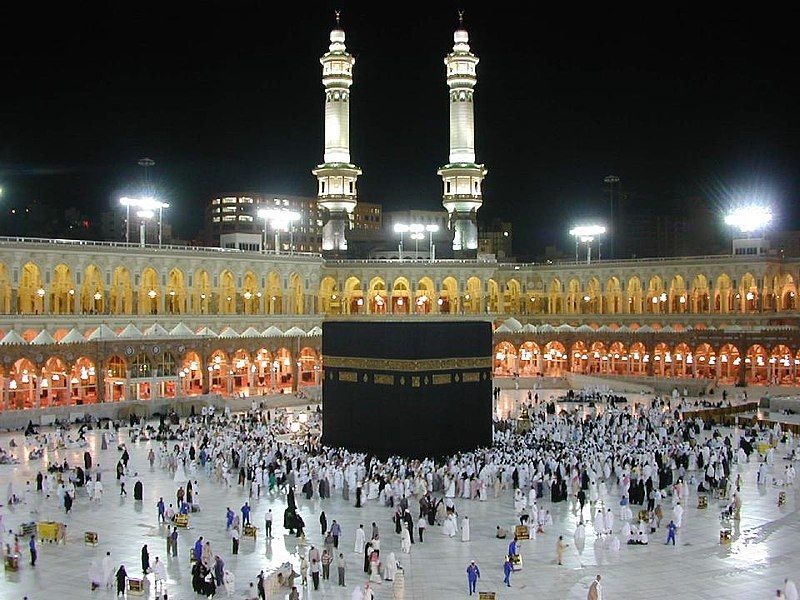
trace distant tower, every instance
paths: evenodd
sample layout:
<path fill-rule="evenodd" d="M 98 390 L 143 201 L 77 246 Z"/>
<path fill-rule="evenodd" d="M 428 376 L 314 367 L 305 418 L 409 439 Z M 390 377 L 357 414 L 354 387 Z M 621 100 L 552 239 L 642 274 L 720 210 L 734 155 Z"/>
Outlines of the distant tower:
<path fill-rule="evenodd" d="M 351 215 L 357 203 L 357 178 L 362 172 L 360 168 L 350 162 L 349 125 L 350 87 L 353 82 L 353 66 L 356 60 L 345 50 L 345 33 L 340 27 L 338 10 L 336 16 L 336 27 L 331 31 L 329 51 L 321 57 L 322 73 L 322 82 L 325 89 L 325 141 L 324 162 L 311 171 L 318 178 L 318 204 L 325 214 L 326 221 L 323 227 L 322 248 L 324 253 L 337 254 L 347 250 L 346 232 L 351 226 Z"/>
<path fill-rule="evenodd" d="M 450 126 L 449 162 L 437 171 L 444 183 L 443 204 L 450 216 L 450 228 L 454 231 L 453 250 L 456 257 L 475 257 L 478 248 L 477 211 L 482 205 L 482 181 L 487 171 L 482 164 L 475 163 L 473 90 L 477 82 L 476 69 L 479 59 L 470 50 L 468 33 L 463 26 L 463 14 L 459 12 L 459 28 L 455 31 L 453 51 L 444 58 L 449 90 Z"/>

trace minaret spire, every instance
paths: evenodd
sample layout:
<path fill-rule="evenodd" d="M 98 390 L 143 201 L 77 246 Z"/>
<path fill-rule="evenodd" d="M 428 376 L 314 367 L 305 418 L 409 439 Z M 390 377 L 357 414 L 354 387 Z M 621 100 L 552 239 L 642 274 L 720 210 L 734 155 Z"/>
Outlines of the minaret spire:
<path fill-rule="evenodd" d="M 477 222 L 477 211 L 482 205 L 482 181 L 487 172 L 483 165 L 476 163 L 474 136 L 474 107 L 473 102 L 474 88 L 477 83 L 476 69 L 479 59 L 470 49 L 468 32 L 463 28 L 463 11 L 459 11 L 459 27 L 454 33 L 454 44 L 452 52 L 445 57 L 446 79 L 449 90 L 449 121 L 450 125 L 449 162 L 437 171 L 444 183 L 443 204 L 450 216 L 450 228 L 454 231 L 453 250 L 457 257 L 475 257 L 478 245 Z"/>
<path fill-rule="evenodd" d="M 345 44 L 345 33 L 340 26 L 340 13 L 337 9 L 335 13 L 335 27 L 331 32 L 329 50 L 319 59 L 322 66 L 322 82 L 325 89 L 325 143 L 323 163 L 317 166 L 312 172 L 318 178 L 318 205 L 324 218 L 322 248 L 324 253 L 336 255 L 347 250 L 346 232 L 350 229 L 350 217 L 357 203 L 356 180 L 362 172 L 359 167 L 351 163 L 349 139 L 349 104 L 355 59 L 347 52 Z"/>

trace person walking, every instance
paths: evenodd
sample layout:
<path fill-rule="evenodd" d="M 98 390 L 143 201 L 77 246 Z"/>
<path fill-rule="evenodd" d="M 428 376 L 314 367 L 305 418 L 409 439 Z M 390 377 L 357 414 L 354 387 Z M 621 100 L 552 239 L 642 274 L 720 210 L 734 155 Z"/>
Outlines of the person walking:
<path fill-rule="evenodd" d="M 602 600 L 602 589 L 600 584 L 601 577 L 598 573 L 595 580 L 591 584 L 587 596 L 587 600 Z"/>
<path fill-rule="evenodd" d="M 324 549 L 321 556 L 322 574 L 322 580 L 330 580 L 330 565 L 333 559 L 332 554 L 327 550 L 329 549 Z"/>
<path fill-rule="evenodd" d="M 568 545 L 564 543 L 562 534 L 558 538 L 556 545 L 557 561 L 558 565 L 563 565 L 563 558 L 564 550 Z"/>
<path fill-rule="evenodd" d="M 427 521 L 425 515 L 421 515 L 418 520 L 417 524 L 419 541 L 422 543 L 424 542 L 424 534 L 427 527 Z"/>
<path fill-rule="evenodd" d="M 341 527 L 338 522 L 334 519 L 331 526 L 330 532 L 333 537 L 333 544 L 334 548 L 338 549 L 339 538 L 341 534 Z"/>
<path fill-rule="evenodd" d="M 337 561 L 338 581 L 338 585 L 345 588 L 345 577 L 346 561 L 342 553 L 340 553 Z"/>
<path fill-rule="evenodd" d="M 37 558 L 37 549 L 34 535 L 32 535 L 29 542 L 29 546 L 31 559 L 31 566 L 35 566 Z"/>
<path fill-rule="evenodd" d="M 672 519 L 668 525 L 668 535 L 666 540 L 665 545 L 668 545 L 671 540 L 674 547 L 675 543 L 676 525 Z"/>
<path fill-rule="evenodd" d="M 325 535 L 328 530 L 327 527 L 327 518 L 325 513 L 323 509 L 320 515 L 319 520 L 321 528 L 321 535 Z"/>
<path fill-rule="evenodd" d="M 230 531 L 230 535 L 232 542 L 232 555 L 238 555 L 239 545 L 239 533 L 237 528 L 233 527 Z"/>
<path fill-rule="evenodd" d="M 117 571 L 115 576 L 116 578 L 117 592 L 117 596 L 125 596 L 125 582 L 128 577 L 124 565 L 121 565 Z"/>
<path fill-rule="evenodd" d="M 149 552 L 146 543 L 141 550 L 141 561 L 143 573 L 146 576 L 150 569 Z"/>
<path fill-rule="evenodd" d="M 158 524 L 165 523 L 165 505 L 162 497 L 161 496 L 157 504 L 158 516 L 157 520 Z"/>
<path fill-rule="evenodd" d="M 171 540 L 172 556 L 177 558 L 178 552 L 178 534 L 177 527 L 174 525 L 171 536 Z"/>
<path fill-rule="evenodd" d="M 477 565 L 474 560 L 467 567 L 466 571 L 468 579 L 468 585 L 469 595 L 473 595 L 476 591 L 477 580 L 480 578 L 480 571 Z"/>
<path fill-rule="evenodd" d="M 242 517 L 242 525 L 250 525 L 250 514 L 251 510 L 248 502 L 245 502 L 241 509 Z"/>
<path fill-rule="evenodd" d="M 505 583 L 507 587 L 511 587 L 510 584 L 510 575 L 513 569 L 512 563 L 512 559 L 510 555 L 507 555 L 503 566 L 504 578 L 503 583 Z"/>
<path fill-rule="evenodd" d="M 316 558 L 311 560 L 310 569 L 312 580 L 314 590 L 318 590 L 319 586 L 320 576 L 320 563 Z"/>
<path fill-rule="evenodd" d="M 265 515 L 265 535 L 267 539 L 272 539 L 272 510 L 268 509 L 267 513 Z"/>

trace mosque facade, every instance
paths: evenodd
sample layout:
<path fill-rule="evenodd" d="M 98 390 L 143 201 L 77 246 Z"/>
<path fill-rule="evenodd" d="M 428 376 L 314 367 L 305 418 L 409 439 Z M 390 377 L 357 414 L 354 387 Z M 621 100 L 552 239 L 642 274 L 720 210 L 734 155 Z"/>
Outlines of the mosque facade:
<path fill-rule="evenodd" d="M 296 253 L 288 255 L 206 247 L 150 246 L 105 242 L 0 238 L 0 411 L 204 395 L 243 396 L 292 391 L 319 384 L 322 376 L 321 326 L 324 319 L 487 320 L 494 325 L 494 372 L 496 376 L 562 376 L 570 373 L 637 378 L 669 378 L 755 385 L 796 385 L 800 379 L 800 335 L 797 330 L 800 259 L 766 255 L 732 255 L 532 264 L 477 260 L 476 212 L 482 206 L 482 182 L 488 170 L 476 160 L 473 100 L 478 62 L 463 26 L 454 33 L 454 47 L 445 59 L 450 115 L 450 150 L 447 163 L 438 170 L 443 182 L 442 202 L 449 215 L 454 258 L 441 260 L 348 260 L 347 235 L 358 199 L 357 180 L 362 171 L 350 157 L 349 106 L 355 59 L 346 49 L 344 31 L 337 26 L 331 33 L 329 50 L 321 57 L 325 128 L 323 161 L 313 171 L 318 187 L 318 205 L 326 216 L 322 237 L 322 255 Z"/>

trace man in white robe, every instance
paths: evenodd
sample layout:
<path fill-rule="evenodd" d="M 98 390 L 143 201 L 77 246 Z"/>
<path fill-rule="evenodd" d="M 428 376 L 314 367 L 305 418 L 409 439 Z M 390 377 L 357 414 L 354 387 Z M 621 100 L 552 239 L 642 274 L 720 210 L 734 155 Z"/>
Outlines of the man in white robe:
<path fill-rule="evenodd" d="M 684 510 L 679 501 L 675 506 L 673 510 L 673 520 L 676 526 L 676 527 L 680 528 L 682 524 L 682 517 Z"/>
<path fill-rule="evenodd" d="M 363 554 L 364 550 L 365 542 L 365 534 L 362 523 L 356 531 L 355 536 L 355 541 L 354 552 L 358 554 Z"/>

